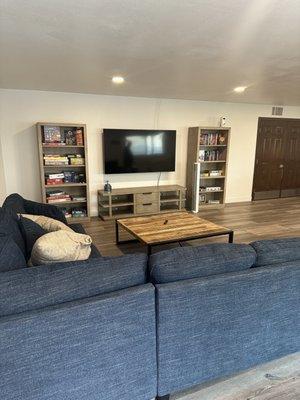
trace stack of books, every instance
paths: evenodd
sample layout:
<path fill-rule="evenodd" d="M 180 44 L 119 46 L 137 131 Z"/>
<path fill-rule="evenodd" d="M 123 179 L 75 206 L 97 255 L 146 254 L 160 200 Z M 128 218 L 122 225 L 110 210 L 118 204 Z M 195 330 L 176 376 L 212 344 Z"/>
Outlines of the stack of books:
<path fill-rule="evenodd" d="M 67 202 L 72 200 L 71 196 L 65 192 L 63 191 L 57 190 L 53 190 L 55 191 L 51 191 L 47 192 L 47 202 L 51 204 L 52 203 L 63 202 Z"/>
<path fill-rule="evenodd" d="M 56 185 L 63 184 L 64 182 L 64 173 L 58 173 L 56 174 L 46 174 L 46 185 Z"/>
<path fill-rule="evenodd" d="M 220 133 L 215 133 L 211 132 L 213 133 L 207 133 L 201 134 L 200 139 L 200 145 L 205 146 L 209 146 L 226 145 L 226 137 L 224 134 Z"/>
<path fill-rule="evenodd" d="M 68 157 L 70 165 L 84 165 L 85 161 L 85 159 L 81 156 L 83 155 L 77 154 L 72 154 L 68 155 Z"/>
<path fill-rule="evenodd" d="M 67 165 L 69 164 L 69 160 L 67 156 L 57 155 L 52 155 L 48 154 L 50 155 L 44 155 L 44 162 L 45 166 L 54 165 Z"/>
<path fill-rule="evenodd" d="M 221 154 L 222 153 L 218 150 L 199 150 L 199 161 L 217 161 L 221 159 L 222 159 Z"/>
<path fill-rule="evenodd" d="M 63 141 L 63 137 L 59 126 L 49 126 L 45 125 L 43 128 L 43 138 L 44 138 L 43 142 L 44 144 L 59 145 L 64 144 Z"/>

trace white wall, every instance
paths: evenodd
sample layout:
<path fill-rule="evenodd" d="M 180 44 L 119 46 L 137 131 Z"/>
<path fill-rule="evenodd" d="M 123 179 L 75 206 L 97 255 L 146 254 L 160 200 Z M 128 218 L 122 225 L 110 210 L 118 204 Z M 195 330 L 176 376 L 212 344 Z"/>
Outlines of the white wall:
<path fill-rule="evenodd" d="M 1 139 L 1 135 L 0 138 L 0 205 L 1 205 L 5 198 L 6 192 L 6 185 L 4 171 L 4 166 L 2 152 Z"/>
<path fill-rule="evenodd" d="M 229 159 L 227 194 L 226 202 L 250 201 L 251 195 L 258 116 L 270 116 L 271 105 L 242 104 L 144 98 L 123 97 L 36 91 L 0 90 L 0 132 L 7 194 L 17 192 L 28 198 L 40 200 L 39 167 L 35 123 L 40 122 L 79 122 L 87 124 L 88 132 L 89 167 L 92 213 L 97 216 L 97 190 L 103 187 L 101 133 L 102 128 L 114 128 L 177 129 L 176 173 L 162 173 L 161 184 L 175 183 L 185 184 L 185 174 L 187 131 L 188 126 L 217 126 L 220 116 L 227 116 L 232 129 Z M 116 175 L 108 177 L 114 187 L 151 185 L 156 183 L 158 174 L 150 173 L 146 174 L 136 174 Z M 284 117 L 300 118 L 300 107 L 285 107 Z"/>

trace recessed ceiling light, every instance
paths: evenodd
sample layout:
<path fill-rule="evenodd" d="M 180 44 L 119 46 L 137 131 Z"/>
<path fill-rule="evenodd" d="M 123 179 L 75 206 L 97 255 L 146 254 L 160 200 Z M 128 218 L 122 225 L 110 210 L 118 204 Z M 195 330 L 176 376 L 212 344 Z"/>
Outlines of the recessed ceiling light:
<path fill-rule="evenodd" d="M 112 78 L 112 82 L 116 84 L 120 84 L 124 83 L 125 79 L 121 76 L 115 76 Z"/>
<path fill-rule="evenodd" d="M 234 92 L 239 93 L 243 93 L 247 88 L 247 86 L 240 86 L 235 88 L 234 87 Z"/>

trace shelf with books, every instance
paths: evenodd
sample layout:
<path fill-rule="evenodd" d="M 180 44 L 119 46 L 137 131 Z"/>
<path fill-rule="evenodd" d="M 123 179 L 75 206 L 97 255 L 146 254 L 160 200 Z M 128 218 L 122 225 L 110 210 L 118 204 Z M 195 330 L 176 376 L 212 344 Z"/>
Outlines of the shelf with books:
<path fill-rule="evenodd" d="M 85 168 L 85 164 L 81 164 L 83 165 L 44 165 L 45 169 L 48 168 L 57 168 L 55 169 L 59 168 L 61 169 L 68 168 Z"/>
<path fill-rule="evenodd" d="M 88 159 L 86 125 L 81 124 L 45 123 L 38 123 L 37 128 L 39 151 L 41 184 L 43 203 L 52 204 L 60 207 L 64 211 L 69 222 L 72 218 L 77 221 L 83 218 L 88 219 L 90 215 L 88 164 Z"/>
<path fill-rule="evenodd" d="M 223 146 L 222 150 L 218 149 L 213 149 L 213 151 L 210 147 L 209 150 L 205 149 L 200 149 L 199 152 L 199 162 L 226 162 L 226 154 L 227 146 L 224 148 Z"/>
<path fill-rule="evenodd" d="M 226 160 L 208 160 L 206 161 L 200 161 L 200 163 L 226 163 Z"/>
<path fill-rule="evenodd" d="M 45 148 L 52 148 L 50 149 L 57 148 L 83 148 L 86 146 L 82 145 L 66 145 L 50 144 L 42 144 L 42 147 Z"/>
<path fill-rule="evenodd" d="M 200 192 L 198 193 L 202 194 L 200 193 L 208 194 L 221 193 L 225 191 L 223 190 L 216 190 L 212 191 L 208 190 L 200 190 Z"/>
<path fill-rule="evenodd" d="M 225 179 L 226 177 L 225 175 L 215 176 L 201 176 L 200 174 L 200 180 L 203 179 Z"/>
<path fill-rule="evenodd" d="M 63 183 L 59 184 L 49 184 L 47 185 L 46 183 L 45 187 L 49 188 L 58 187 L 70 187 L 87 186 L 87 183 Z"/>
<path fill-rule="evenodd" d="M 200 144 L 200 148 L 225 148 L 228 146 L 226 145 L 219 145 L 221 144 L 217 145 L 219 144 L 215 145 L 204 145 Z"/>

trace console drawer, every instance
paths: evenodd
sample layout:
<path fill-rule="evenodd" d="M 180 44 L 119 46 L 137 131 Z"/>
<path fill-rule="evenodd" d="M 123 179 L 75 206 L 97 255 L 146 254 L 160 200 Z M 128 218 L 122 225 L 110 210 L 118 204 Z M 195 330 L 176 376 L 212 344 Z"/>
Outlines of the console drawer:
<path fill-rule="evenodd" d="M 137 204 L 152 203 L 157 203 L 158 201 L 158 197 L 159 193 L 157 192 L 149 192 L 145 193 L 139 193 L 135 195 L 136 197 L 136 202 Z"/>
<path fill-rule="evenodd" d="M 138 204 L 136 206 L 136 212 L 137 214 L 152 213 L 157 213 L 159 210 L 158 204 L 157 202 L 151 203 L 153 202 L 144 202 L 146 203 Z"/>

